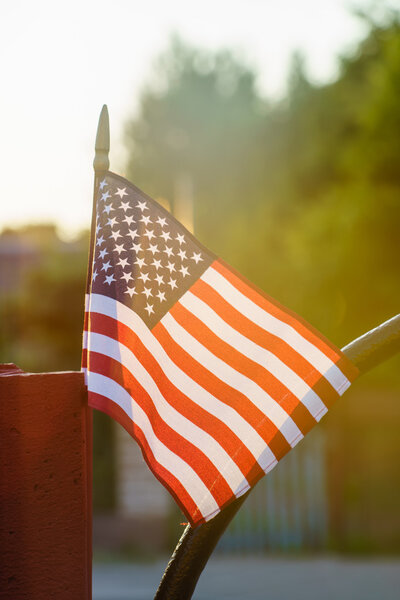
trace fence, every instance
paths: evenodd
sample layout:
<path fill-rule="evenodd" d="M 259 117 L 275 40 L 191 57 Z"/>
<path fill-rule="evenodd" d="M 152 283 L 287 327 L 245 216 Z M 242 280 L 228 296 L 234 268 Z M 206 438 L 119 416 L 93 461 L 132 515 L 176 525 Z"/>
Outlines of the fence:
<path fill-rule="evenodd" d="M 300 443 L 295 452 L 290 452 L 281 462 L 278 469 L 274 469 L 259 482 L 220 540 L 215 552 L 224 553 L 229 552 L 247 554 L 305 549 L 317 549 L 326 545 L 328 530 L 328 506 L 326 490 L 325 453 L 324 435 L 315 429 Z"/>

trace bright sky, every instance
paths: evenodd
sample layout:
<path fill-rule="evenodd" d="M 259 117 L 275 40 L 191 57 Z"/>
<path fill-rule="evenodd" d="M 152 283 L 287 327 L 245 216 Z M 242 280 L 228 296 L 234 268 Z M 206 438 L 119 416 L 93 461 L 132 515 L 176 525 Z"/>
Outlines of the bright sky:
<path fill-rule="evenodd" d="M 191 43 L 213 49 L 224 46 L 241 50 L 260 72 L 260 87 L 266 94 L 277 95 L 282 92 L 286 76 L 288 60 L 294 49 L 305 52 L 310 75 L 317 80 L 325 81 L 334 76 L 337 54 L 352 48 L 365 32 L 365 26 L 350 13 L 351 5 L 366 6 L 367 0 L 207 0 L 199 2 L 184 0 L 94 0 L 70 0 L 66 2 L 50 0 L 14 0 L 2 3 L 0 10 L 1 107 L 1 201 L 0 228 L 31 222 L 54 221 L 67 233 L 89 226 L 93 178 L 93 149 L 98 117 L 103 102 L 108 104 L 111 128 L 111 169 L 121 173 L 124 162 L 122 135 L 124 122 L 134 111 L 142 85 L 149 77 L 153 60 L 166 46 L 171 32 L 176 32 Z"/>

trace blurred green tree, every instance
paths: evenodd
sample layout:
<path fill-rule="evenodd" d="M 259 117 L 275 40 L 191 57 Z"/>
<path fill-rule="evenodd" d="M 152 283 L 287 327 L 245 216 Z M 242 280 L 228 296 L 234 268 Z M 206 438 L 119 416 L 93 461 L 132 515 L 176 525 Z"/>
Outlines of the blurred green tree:
<path fill-rule="evenodd" d="M 196 230 L 203 240 L 219 253 L 226 254 L 237 244 L 245 241 L 240 235 L 253 209 L 263 198 L 263 168 L 262 151 L 254 153 L 255 144 L 262 141 L 261 136 L 267 105 L 256 90 L 256 75 L 249 66 L 227 51 L 211 53 L 189 47 L 175 37 L 166 53 L 160 59 L 156 69 L 155 83 L 146 88 L 141 99 L 139 115 L 128 123 L 126 134 L 129 162 L 127 168 L 128 175 L 151 195 L 167 197 L 172 204 L 180 175 L 190 175 L 195 191 L 195 214 Z"/>
<path fill-rule="evenodd" d="M 194 48 L 175 38 L 158 63 L 153 80 L 144 91 L 137 116 L 126 125 L 126 141 L 130 156 L 126 174 L 152 195 L 168 197 L 173 204 L 175 181 L 181 171 L 189 173 L 194 187 L 196 233 L 203 242 L 268 292 L 299 312 L 338 343 L 342 344 L 396 312 L 399 287 L 397 259 L 400 171 L 398 167 L 400 110 L 397 101 L 400 82 L 400 34 L 398 13 L 385 14 L 378 22 L 371 21 L 369 34 L 352 54 L 341 59 L 339 74 L 334 82 L 317 86 L 309 81 L 302 55 L 293 55 L 286 95 L 280 102 L 267 102 L 257 90 L 255 71 L 239 57 L 222 52 L 208 53 Z"/>

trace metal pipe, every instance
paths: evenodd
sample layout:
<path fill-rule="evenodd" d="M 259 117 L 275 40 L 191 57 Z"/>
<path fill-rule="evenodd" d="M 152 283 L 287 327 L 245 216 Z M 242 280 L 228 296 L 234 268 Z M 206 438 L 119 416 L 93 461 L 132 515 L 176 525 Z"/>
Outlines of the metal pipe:
<path fill-rule="evenodd" d="M 200 576 L 221 536 L 249 494 L 251 490 L 234 501 L 210 521 L 194 529 L 187 526 L 176 547 L 162 578 L 154 600 L 190 600 Z M 342 350 L 359 369 L 362 375 L 374 367 L 400 352 L 400 314 L 399 314 L 346 345 Z"/>
<path fill-rule="evenodd" d="M 358 368 L 361 374 L 365 373 L 393 356 L 400 351 L 400 314 L 399 314 L 366 333 L 348 344 L 342 350 L 346 355 Z"/>

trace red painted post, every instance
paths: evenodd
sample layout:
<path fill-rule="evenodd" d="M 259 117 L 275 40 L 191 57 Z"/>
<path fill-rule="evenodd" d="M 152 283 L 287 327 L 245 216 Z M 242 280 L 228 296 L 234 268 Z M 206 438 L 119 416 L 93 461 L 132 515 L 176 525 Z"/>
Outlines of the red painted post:
<path fill-rule="evenodd" d="M 60 600 L 91 600 L 91 476 L 92 446 L 91 415 L 87 405 L 83 374 L 79 372 L 66 372 L 35 374 L 23 373 L 17 368 L 11 369 L 4 365 L 0 372 L 0 598 L 9 600 L 56 598 Z"/>

